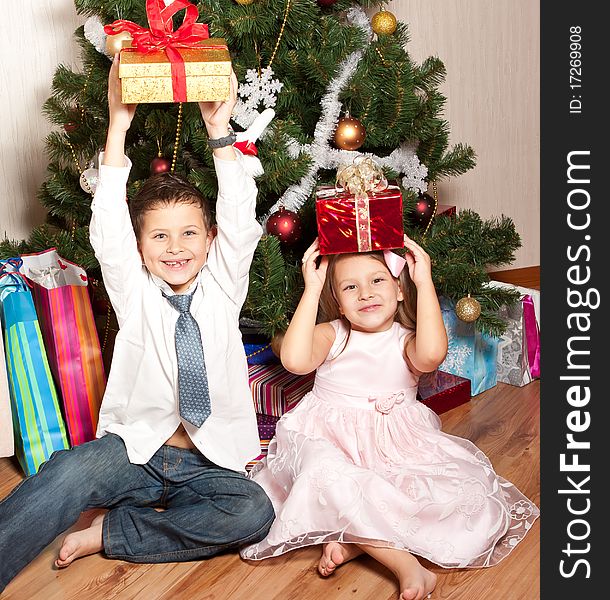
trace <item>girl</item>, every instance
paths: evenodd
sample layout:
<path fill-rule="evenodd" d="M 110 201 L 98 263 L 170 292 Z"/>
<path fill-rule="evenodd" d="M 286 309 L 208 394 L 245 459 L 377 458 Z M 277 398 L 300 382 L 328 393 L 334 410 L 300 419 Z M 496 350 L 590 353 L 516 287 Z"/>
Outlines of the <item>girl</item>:
<path fill-rule="evenodd" d="M 398 579 L 401 600 L 420 600 L 430 596 L 436 585 L 436 575 L 419 564 L 416 554 L 444 567 L 475 567 L 495 565 L 515 547 L 538 516 L 538 510 L 518 489 L 495 473 L 487 457 L 468 440 L 441 433 L 439 417 L 416 399 L 418 375 L 436 369 L 447 352 L 447 338 L 431 274 L 430 258 L 421 247 L 405 236 L 406 261 L 390 251 L 320 257 L 317 239 L 303 255 L 304 292 L 281 346 L 281 361 L 290 372 L 302 374 L 317 370 L 314 388 L 300 403 L 280 419 L 266 459 L 253 470 L 252 478 L 264 488 L 274 504 L 276 519 L 265 540 L 242 549 L 241 557 L 258 561 L 302 546 L 323 544 L 318 569 L 322 576 L 329 576 L 338 566 L 365 552 L 390 569 Z M 318 310 L 322 322 L 316 325 Z"/>

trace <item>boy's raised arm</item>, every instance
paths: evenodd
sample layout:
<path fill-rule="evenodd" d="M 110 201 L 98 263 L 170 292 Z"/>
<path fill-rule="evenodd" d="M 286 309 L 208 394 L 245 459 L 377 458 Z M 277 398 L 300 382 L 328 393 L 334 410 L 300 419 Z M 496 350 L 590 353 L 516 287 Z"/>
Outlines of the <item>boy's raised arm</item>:
<path fill-rule="evenodd" d="M 90 241 L 102 269 L 104 284 L 120 324 L 122 323 L 129 308 L 134 287 L 142 270 L 141 262 L 126 200 L 126 186 L 131 164 L 125 155 L 125 138 L 136 109 L 136 104 L 123 104 L 121 100 L 121 84 L 118 76 L 119 58 L 116 54 L 109 75 L 108 86 L 109 124 L 105 149 L 101 159 L 99 181 L 92 204 L 92 216 L 90 224 Z"/>
<path fill-rule="evenodd" d="M 118 167 L 125 167 L 125 142 L 126 134 L 131 124 L 136 108 L 137 104 L 123 104 L 121 98 L 121 83 L 118 75 L 119 63 L 119 55 L 115 54 L 109 75 L 108 88 L 109 124 L 103 162 L 104 165 Z"/>
<path fill-rule="evenodd" d="M 218 195 L 216 207 L 217 235 L 210 249 L 207 262 L 212 273 L 227 295 L 240 308 L 247 294 L 251 261 L 262 232 L 262 227 L 257 221 L 255 212 L 257 189 L 254 180 L 243 167 L 241 157 L 228 140 L 222 140 L 228 145 L 213 149 L 214 163 L 218 180 Z M 223 102 L 200 102 L 199 106 L 210 140 L 221 140 L 230 134 L 229 121 L 237 99 L 237 79 L 232 71 L 231 78 L 231 91 L 230 100 Z"/>

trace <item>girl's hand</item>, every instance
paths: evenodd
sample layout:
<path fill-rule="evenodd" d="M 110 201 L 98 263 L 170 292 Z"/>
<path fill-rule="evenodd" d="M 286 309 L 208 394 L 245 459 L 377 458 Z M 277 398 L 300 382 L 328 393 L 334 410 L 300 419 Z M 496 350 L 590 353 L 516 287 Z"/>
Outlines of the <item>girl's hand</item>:
<path fill-rule="evenodd" d="M 404 237 L 404 246 L 408 249 L 403 258 L 406 259 L 410 277 L 417 288 L 421 283 L 432 283 L 431 268 L 431 260 L 428 254 L 416 243 L 405 234 Z"/>
<path fill-rule="evenodd" d="M 209 138 L 216 139 L 227 136 L 229 132 L 229 121 L 237 101 L 237 89 L 238 85 L 236 75 L 232 69 L 230 79 L 230 98 L 226 101 L 215 101 L 199 102 L 199 106 L 202 117 L 205 123 Z"/>
<path fill-rule="evenodd" d="M 108 85 L 109 126 L 109 131 L 111 130 L 124 133 L 128 131 L 134 116 L 137 104 L 123 104 L 121 97 L 121 82 L 119 78 L 119 70 L 120 58 L 118 53 L 115 54 L 111 68 L 109 72 Z"/>
<path fill-rule="evenodd" d="M 323 286 L 326 278 L 326 274 L 328 263 L 328 257 L 322 257 L 319 266 L 316 265 L 316 260 L 320 255 L 319 241 L 317 237 L 305 252 L 302 261 L 302 271 L 306 290 L 311 290 L 321 292 Z"/>

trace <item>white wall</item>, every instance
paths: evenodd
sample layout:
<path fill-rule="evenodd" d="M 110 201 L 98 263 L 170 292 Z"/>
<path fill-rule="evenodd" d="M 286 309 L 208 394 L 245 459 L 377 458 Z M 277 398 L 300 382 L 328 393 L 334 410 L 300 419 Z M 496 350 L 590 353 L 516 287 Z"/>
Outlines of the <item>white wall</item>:
<path fill-rule="evenodd" d="M 417 62 L 435 54 L 445 63 L 448 75 L 441 89 L 448 99 L 445 115 L 451 126 L 451 141 L 471 144 L 478 155 L 477 167 L 464 175 L 439 184 L 439 202 L 475 210 L 484 218 L 506 214 L 513 219 L 524 243 L 512 268 L 539 265 L 539 3 L 534 0 L 397 0 L 388 6 L 398 19 L 409 24 L 411 39 L 407 49 Z M 45 217 L 36 196 L 39 186 L 44 181 L 47 159 L 44 153 L 44 138 L 51 128 L 40 108 L 49 95 L 53 73 L 60 62 L 80 70 L 78 47 L 73 40 L 73 32 L 85 19 L 76 15 L 73 0 L 23 0 L 4 4 L 6 26 L 0 39 L 1 74 L 0 85 L 0 114 L 4 115 L 1 129 L 0 146 L 0 236 L 22 239 Z"/>
<path fill-rule="evenodd" d="M 437 55 L 445 65 L 448 77 L 440 89 L 447 98 L 445 116 L 450 126 L 452 143 L 462 142 L 471 145 L 477 154 L 477 166 L 465 175 L 439 182 L 439 203 L 472 209 L 486 219 L 504 214 L 512 218 L 522 239 L 522 246 L 517 253 L 515 262 L 508 269 L 540 265 L 540 175 L 539 156 L 540 150 L 539 59 L 540 29 L 539 2 L 535 0 L 396 0 L 387 7 L 399 20 L 409 24 L 410 40 L 407 48 L 411 56 L 419 63 L 428 56 Z"/>
<path fill-rule="evenodd" d="M 39 187 L 46 177 L 47 158 L 44 151 L 44 139 L 52 127 L 41 112 L 43 103 L 50 95 L 52 77 L 58 64 L 62 63 L 80 69 L 78 47 L 73 40 L 73 32 L 85 19 L 76 15 L 73 0 L 21 0 L 17 2 L 3 2 L 4 24 L 0 38 L 0 112 L 3 116 L 0 137 L 0 236 L 18 239 L 27 238 L 32 228 L 44 220 L 44 211 L 36 197 Z"/>

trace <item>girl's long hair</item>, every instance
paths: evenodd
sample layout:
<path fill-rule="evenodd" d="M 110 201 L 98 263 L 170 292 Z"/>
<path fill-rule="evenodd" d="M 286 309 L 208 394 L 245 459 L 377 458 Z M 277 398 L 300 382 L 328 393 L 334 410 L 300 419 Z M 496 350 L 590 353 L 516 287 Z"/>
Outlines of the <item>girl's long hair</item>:
<path fill-rule="evenodd" d="M 320 297 L 317 323 L 327 322 L 337 319 L 343 320 L 348 329 L 348 340 L 351 327 L 349 322 L 340 312 L 334 288 L 334 279 L 336 264 L 342 257 L 357 255 L 367 255 L 383 264 L 387 270 L 387 266 L 382 252 L 362 253 L 329 255 L 325 282 Z M 398 279 L 399 285 L 403 293 L 404 299 L 398 302 L 397 310 L 394 316 L 394 321 L 399 323 L 406 328 L 414 331 L 416 323 L 416 312 L 417 290 L 409 275 L 408 267 L 406 264 Z"/>

